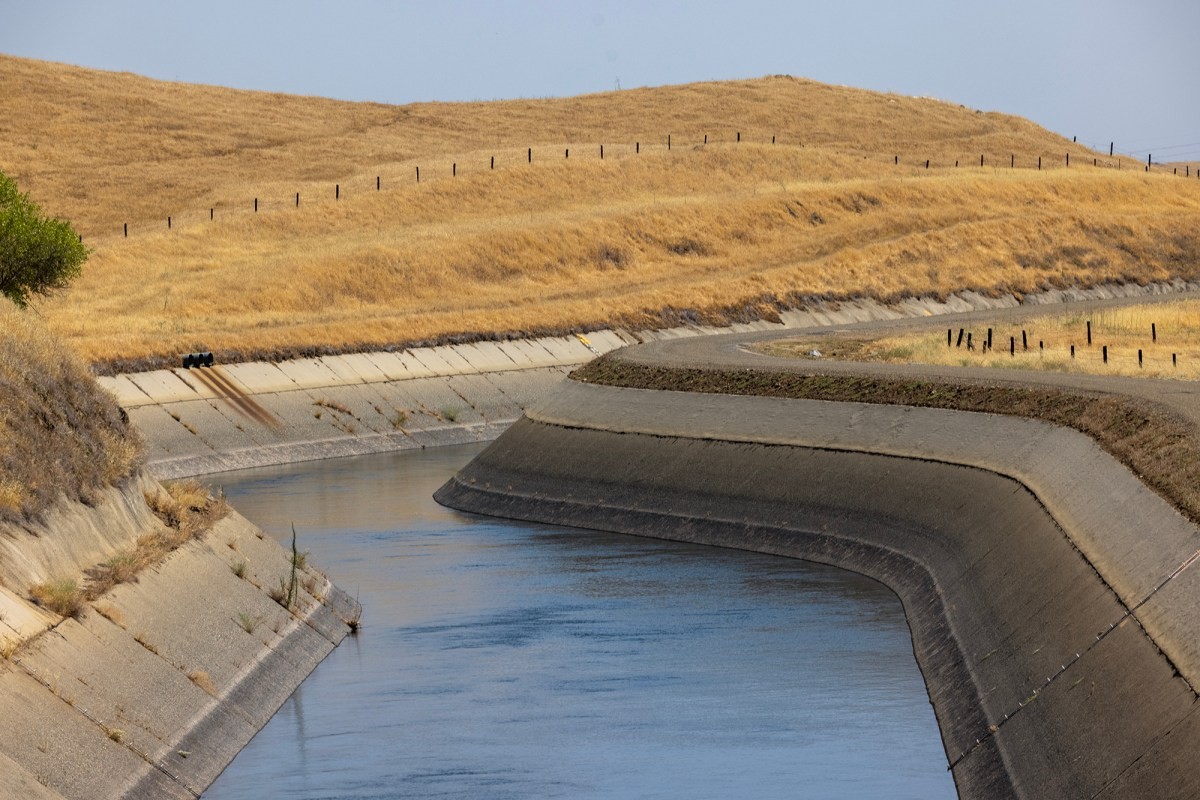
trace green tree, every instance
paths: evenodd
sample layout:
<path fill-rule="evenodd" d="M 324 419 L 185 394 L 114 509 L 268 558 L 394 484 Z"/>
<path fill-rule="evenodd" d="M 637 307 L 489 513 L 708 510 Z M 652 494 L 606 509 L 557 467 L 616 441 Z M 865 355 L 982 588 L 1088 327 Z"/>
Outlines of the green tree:
<path fill-rule="evenodd" d="M 43 216 L 41 209 L 19 190 L 12 179 L 0 171 L 0 293 L 24 308 L 34 294 L 44 294 L 65 287 L 79 275 L 89 253 L 68 221 Z"/>

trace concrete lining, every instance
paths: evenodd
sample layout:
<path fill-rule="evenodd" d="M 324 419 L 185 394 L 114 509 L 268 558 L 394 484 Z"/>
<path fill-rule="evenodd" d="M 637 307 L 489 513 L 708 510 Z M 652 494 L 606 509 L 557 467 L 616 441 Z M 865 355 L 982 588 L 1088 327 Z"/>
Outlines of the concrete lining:
<path fill-rule="evenodd" d="M 1200 746 L 1200 726 L 1196 720 L 1200 630 L 1189 603 L 1197 596 L 1198 531 L 1084 435 L 1036 421 L 942 410 L 619 389 L 566 382 L 439 491 L 437 500 L 463 510 L 789 555 L 849 568 L 879 579 L 901 596 L 959 792 L 964 797 L 1193 797 L 1200 794 L 1200 771 L 1192 757 Z"/>
<path fill-rule="evenodd" d="M 0 556 L 6 613 L 14 603 L 30 611 L 16 632 L 24 643 L 0 658 L 0 798 L 194 798 L 200 795 L 300 683 L 349 631 L 348 621 L 357 618 L 358 604 L 308 567 L 300 571 L 293 604 L 286 609 L 267 592 L 291 572 L 290 554 L 235 513 L 224 518 L 200 539 L 190 541 L 157 564 L 141 571 L 134 582 L 119 584 L 85 605 L 77 618 L 59 619 L 11 592 L 42 577 L 72 576 L 132 547 L 139 537 L 161 524 L 148 511 L 142 493 L 160 488 L 143 476 L 121 490 L 114 489 L 92 509 L 64 503 L 34 532 L 6 531 L 0 542 L 11 542 L 13 552 Z"/>

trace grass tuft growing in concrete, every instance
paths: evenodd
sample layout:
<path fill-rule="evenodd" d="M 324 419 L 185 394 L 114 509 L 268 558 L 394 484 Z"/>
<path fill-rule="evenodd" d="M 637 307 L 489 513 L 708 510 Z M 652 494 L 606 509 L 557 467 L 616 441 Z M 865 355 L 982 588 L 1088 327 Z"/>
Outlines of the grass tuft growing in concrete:
<path fill-rule="evenodd" d="M 63 617 L 75 617 L 81 613 L 86 597 L 84 591 L 77 580 L 68 578 L 54 580 L 32 586 L 30 592 L 32 599 L 38 604 Z"/>

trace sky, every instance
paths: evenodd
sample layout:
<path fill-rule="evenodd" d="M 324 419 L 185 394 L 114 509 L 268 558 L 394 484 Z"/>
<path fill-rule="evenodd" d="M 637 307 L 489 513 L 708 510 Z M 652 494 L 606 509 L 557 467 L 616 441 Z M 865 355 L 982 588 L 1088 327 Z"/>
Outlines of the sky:
<path fill-rule="evenodd" d="M 559 1 L 403 0 L 0 0 L 0 52 L 177 81 L 390 103 L 566 96 L 632 87 L 785 74 L 876 90 L 935 97 L 979 109 L 1017 114 L 1100 150 L 1115 142 L 1118 151 L 1162 161 L 1200 158 L 1200 3 L 1195 0 L 825 0 L 640 0 Z"/>

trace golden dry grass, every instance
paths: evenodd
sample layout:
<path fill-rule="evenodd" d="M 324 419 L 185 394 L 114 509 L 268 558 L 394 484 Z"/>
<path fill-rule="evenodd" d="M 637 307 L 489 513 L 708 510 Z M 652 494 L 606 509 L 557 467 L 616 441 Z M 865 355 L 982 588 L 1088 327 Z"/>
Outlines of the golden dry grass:
<path fill-rule="evenodd" d="M 59 498 L 85 502 L 95 501 L 100 491 L 133 475 L 141 462 L 141 446 L 126 417 L 111 395 L 101 390 L 80 358 L 49 332 L 34 313 L 17 309 L 12 303 L 0 297 L 0 524 L 36 521 Z"/>
<path fill-rule="evenodd" d="M 73 219 L 95 252 L 73 289 L 39 306 L 51 326 L 94 363 L 150 364 L 181 352 L 212 349 L 221 358 L 347 350 L 456 336 L 771 316 L 777 308 L 815 297 L 942 295 L 965 289 L 1026 292 L 1046 287 L 1196 277 L 1200 263 L 1200 183 L 1102 156 L 1018 118 L 927 99 L 880 94 L 785 77 L 635 90 L 565 99 L 387 106 L 199 87 L 0 56 L 1 165 L 48 210 Z"/>
<path fill-rule="evenodd" d="M 839 337 L 805 338 L 769 343 L 761 348 L 769 354 L 805 358 L 815 348 L 825 358 L 864 361 L 1043 370 L 1062 372 L 1200 380 L 1200 302 L 1194 300 L 1092 310 L 1087 312 L 1051 312 L 1017 322 L 994 320 L 974 323 L 966 329 L 960 345 L 957 326 L 951 330 L 949 345 L 946 330 L 875 338 Z M 984 347 L 989 327 L 992 331 L 993 349 Z M 966 333 L 971 334 L 972 349 L 967 349 Z M 1093 341 L 1087 343 L 1089 322 Z"/>

